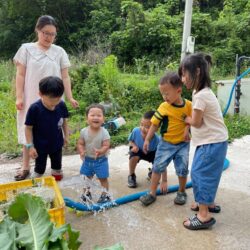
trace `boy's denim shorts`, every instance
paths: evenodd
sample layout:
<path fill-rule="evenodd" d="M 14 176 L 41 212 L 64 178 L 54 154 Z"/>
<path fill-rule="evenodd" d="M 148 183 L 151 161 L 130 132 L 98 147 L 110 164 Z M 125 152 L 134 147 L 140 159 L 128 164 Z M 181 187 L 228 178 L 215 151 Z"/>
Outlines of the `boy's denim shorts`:
<path fill-rule="evenodd" d="M 215 199 L 216 194 L 222 173 L 227 150 L 228 144 L 226 140 L 225 142 L 216 143 L 203 145 L 197 147 L 195 153 L 192 165 L 191 174 L 192 183 L 194 196 L 196 202 L 201 204 L 208 205 L 213 204 Z"/>
<path fill-rule="evenodd" d="M 189 157 L 189 153 L 190 143 L 188 142 L 182 142 L 178 144 L 172 144 L 161 139 L 158 145 L 153 166 L 153 172 L 160 173 L 164 172 L 171 161 L 173 160 L 177 176 L 182 177 L 186 177 L 189 173 L 188 169 Z"/>
<path fill-rule="evenodd" d="M 85 157 L 85 159 L 82 165 L 80 170 L 80 174 L 90 177 L 94 176 L 96 173 L 97 178 L 108 178 L 109 176 L 109 168 L 108 159 L 106 156 L 102 156 L 102 157 L 95 159 L 89 157 Z"/>

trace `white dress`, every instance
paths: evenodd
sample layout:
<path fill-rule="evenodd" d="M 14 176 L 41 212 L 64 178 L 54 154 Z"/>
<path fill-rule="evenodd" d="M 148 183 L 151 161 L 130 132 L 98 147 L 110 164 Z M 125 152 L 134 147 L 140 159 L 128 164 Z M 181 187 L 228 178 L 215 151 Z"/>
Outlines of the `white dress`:
<path fill-rule="evenodd" d="M 24 131 L 24 125 L 27 112 L 31 104 L 39 99 L 39 81 L 43 78 L 49 76 L 56 76 L 61 78 L 61 71 L 62 69 L 70 67 L 70 62 L 67 54 L 64 49 L 56 45 L 52 44 L 47 51 L 43 51 L 38 47 L 36 43 L 24 43 L 19 49 L 14 57 L 14 62 L 17 63 L 18 62 L 26 67 L 26 71 L 24 89 L 24 106 L 23 110 L 17 110 L 17 123 L 18 141 L 21 145 L 26 143 Z"/>

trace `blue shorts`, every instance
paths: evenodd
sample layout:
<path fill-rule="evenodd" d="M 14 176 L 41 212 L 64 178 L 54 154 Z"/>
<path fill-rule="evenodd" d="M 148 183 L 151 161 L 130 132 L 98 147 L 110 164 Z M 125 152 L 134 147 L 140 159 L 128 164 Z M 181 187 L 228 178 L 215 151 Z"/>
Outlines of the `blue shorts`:
<path fill-rule="evenodd" d="M 167 142 L 162 139 L 160 139 L 160 141 L 158 145 L 153 166 L 153 172 L 159 173 L 163 173 L 166 169 L 170 162 L 173 160 L 177 176 L 182 177 L 186 177 L 189 173 L 188 169 L 189 157 L 189 153 L 190 143 L 188 142 L 182 142 L 178 144 L 172 144 Z"/>
<path fill-rule="evenodd" d="M 213 204 L 215 199 L 216 194 L 220 180 L 223 169 L 224 162 L 226 155 L 228 144 L 226 140 L 225 142 L 209 144 L 198 146 L 196 149 L 192 165 L 191 174 L 192 183 L 194 196 L 196 202 L 201 204 L 208 205 Z"/>
<path fill-rule="evenodd" d="M 108 159 L 106 156 L 102 156 L 102 157 L 95 159 L 89 157 L 85 157 L 85 159 L 82 165 L 80 170 L 80 174 L 84 175 L 88 177 L 93 177 L 96 173 L 97 178 L 108 178 L 109 176 L 109 168 Z"/>

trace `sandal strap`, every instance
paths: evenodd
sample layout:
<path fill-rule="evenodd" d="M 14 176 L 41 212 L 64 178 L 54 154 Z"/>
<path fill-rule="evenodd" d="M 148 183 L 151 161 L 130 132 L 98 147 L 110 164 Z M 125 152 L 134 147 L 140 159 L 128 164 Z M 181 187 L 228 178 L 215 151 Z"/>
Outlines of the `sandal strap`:
<path fill-rule="evenodd" d="M 198 215 L 193 215 L 195 216 L 192 216 L 188 219 L 190 223 L 188 224 L 190 225 L 185 225 L 185 223 L 186 221 L 183 222 L 184 227 L 188 229 L 193 230 L 207 229 L 209 228 L 216 223 L 216 220 L 213 218 L 212 217 L 209 221 L 205 222 L 200 221 L 198 217 L 196 216 Z"/>
<path fill-rule="evenodd" d="M 16 181 L 24 180 L 29 176 L 30 172 L 30 170 L 19 170 L 19 172 L 17 172 L 17 173 L 14 177 Z"/>
<path fill-rule="evenodd" d="M 190 224 L 191 225 L 195 227 L 203 225 L 203 224 L 198 218 L 196 214 L 195 216 L 193 216 L 189 218 Z"/>

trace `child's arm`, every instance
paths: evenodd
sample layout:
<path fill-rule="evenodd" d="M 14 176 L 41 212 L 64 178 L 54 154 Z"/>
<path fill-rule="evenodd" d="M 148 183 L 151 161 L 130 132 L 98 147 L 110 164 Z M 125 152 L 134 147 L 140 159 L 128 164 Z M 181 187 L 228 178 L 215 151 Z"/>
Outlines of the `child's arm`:
<path fill-rule="evenodd" d="M 102 155 L 106 154 L 110 147 L 110 140 L 108 139 L 109 140 L 104 140 L 102 143 L 102 147 L 99 149 L 94 148 L 96 149 L 94 149 L 96 158 L 100 156 L 101 155 Z"/>
<path fill-rule="evenodd" d="M 85 141 L 81 138 L 79 138 L 77 144 L 77 150 L 79 154 L 81 159 L 83 160 L 85 156 L 86 151 L 85 148 Z"/>
<path fill-rule="evenodd" d="M 203 120 L 203 111 L 196 109 L 194 109 L 192 113 L 192 117 L 188 116 L 185 119 L 185 123 L 186 123 L 194 127 L 199 128 L 201 127 Z"/>
<path fill-rule="evenodd" d="M 136 153 L 139 151 L 139 147 L 132 141 L 129 141 L 129 146 L 131 147 L 130 151 L 131 149 L 131 152 Z"/>
<path fill-rule="evenodd" d="M 32 147 L 29 147 L 29 156 L 34 159 L 38 157 L 38 155 L 36 149 L 34 148 L 33 141 L 33 134 L 32 132 L 33 126 L 27 126 L 26 124 L 25 129 L 25 134 L 27 146 L 28 145 Z"/>
<path fill-rule="evenodd" d="M 64 136 L 64 146 L 67 146 L 69 142 L 69 134 L 68 123 L 67 119 L 63 119 L 63 123 L 62 127 Z"/>
<path fill-rule="evenodd" d="M 184 131 L 184 140 L 185 142 L 189 142 L 191 138 L 190 137 L 190 125 L 186 125 Z"/>
<path fill-rule="evenodd" d="M 144 153 L 147 153 L 148 151 L 150 142 L 154 135 L 157 131 L 158 130 L 158 126 L 153 124 L 152 123 L 148 132 L 144 142 L 143 149 Z"/>
<path fill-rule="evenodd" d="M 163 194 L 166 194 L 168 189 L 167 180 L 167 171 L 166 171 L 161 174 L 161 178 L 160 189 Z"/>

